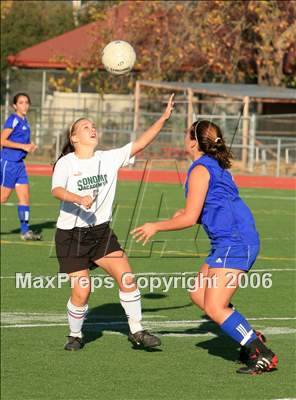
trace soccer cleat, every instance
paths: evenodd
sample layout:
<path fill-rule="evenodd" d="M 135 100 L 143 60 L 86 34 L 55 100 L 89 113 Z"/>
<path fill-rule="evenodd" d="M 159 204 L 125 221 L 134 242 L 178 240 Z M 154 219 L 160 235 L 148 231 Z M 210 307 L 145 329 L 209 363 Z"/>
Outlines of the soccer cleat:
<path fill-rule="evenodd" d="M 64 349 L 70 351 L 75 351 L 79 350 L 83 348 L 84 344 L 81 338 L 78 337 L 68 336 L 68 342 L 65 344 Z"/>
<path fill-rule="evenodd" d="M 29 241 L 37 241 L 41 240 L 41 234 L 35 233 L 31 230 L 30 230 L 25 233 L 22 233 L 21 236 L 20 236 L 22 240 Z"/>
<path fill-rule="evenodd" d="M 248 362 L 250 354 L 250 350 L 246 349 L 248 348 L 244 346 L 241 346 L 239 356 L 238 362 L 246 364 Z M 261 332 L 257 331 L 255 331 L 255 333 L 257 337 L 262 343 L 266 343 L 266 338 Z"/>
<path fill-rule="evenodd" d="M 137 332 L 133 334 L 130 332 L 128 336 L 128 340 L 133 343 L 136 347 L 151 348 L 153 348 L 161 345 L 161 343 L 160 339 L 156 336 L 150 333 L 146 330 L 142 330 Z"/>
<path fill-rule="evenodd" d="M 278 359 L 276 355 L 271 351 L 267 349 L 267 351 L 265 352 L 259 353 L 257 348 L 256 352 L 249 356 L 249 362 L 247 366 L 248 367 L 244 367 L 237 370 L 237 373 L 244 374 L 254 375 L 261 374 L 265 372 L 268 372 L 276 369 L 278 363 Z"/>

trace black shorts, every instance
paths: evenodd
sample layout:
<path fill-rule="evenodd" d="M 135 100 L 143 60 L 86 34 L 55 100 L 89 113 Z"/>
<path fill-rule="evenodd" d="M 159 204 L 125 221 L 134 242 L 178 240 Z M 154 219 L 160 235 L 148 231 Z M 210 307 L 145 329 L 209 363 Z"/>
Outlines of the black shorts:
<path fill-rule="evenodd" d="M 79 271 L 85 269 L 93 269 L 98 266 L 93 262 L 115 251 L 123 251 L 118 241 L 117 237 L 109 226 L 109 221 L 100 225 L 93 226 L 82 228 L 74 228 L 70 230 L 65 230 L 57 228 L 55 238 L 56 248 L 56 252 L 60 267 L 60 273 L 69 273 Z"/>

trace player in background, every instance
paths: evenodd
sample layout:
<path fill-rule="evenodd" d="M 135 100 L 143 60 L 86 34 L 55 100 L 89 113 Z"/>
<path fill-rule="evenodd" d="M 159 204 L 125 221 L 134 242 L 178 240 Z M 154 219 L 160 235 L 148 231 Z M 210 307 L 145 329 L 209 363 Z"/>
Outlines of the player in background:
<path fill-rule="evenodd" d="M 17 93 L 13 99 L 13 107 L 15 112 L 10 115 L 4 124 L 4 128 L 1 134 L 1 203 L 5 203 L 9 198 L 14 189 L 18 199 L 18 216 L 20 223 L 21 239 L 26 240 L 41 240 L 40 234 L 34 233 L 29 226 L 30 205 L 29 182 L 25 167 L 24 160 L 28 153 L 33 153 L 37 147 L 35 144 L 30 142 L 30 138 L 31 132 L 29 123 L 26 117 L 31 103 L 29 95 L 25 93 Z"/>
<path fill-rule="evenodd" d="M 171 114 L 174 104 L 172 95 L 162 116 L 146 131 L 139 136 L 135 141 L 120 148 L 107 151 L 94 151 L 100 138 L 92 121 L 86 118 L 81 118 L 74 122 L 70 128 L 67 140 L 60 157 L 55 165 L 52 181 L 52 195 L 61 201 L 60 213 L 57 221 L 56 242 L 56 252 L 60 266 L 60 272 L 68 274 L 72 283 L 71 295 L 67 304 L 67 312 L 70 331 L 67 342 L 64 348 L 68 350 L 80 350 L 83 346 L 82 327 L 88 308 L 88 300 L 90 292 L 89 275 L 89 269 L 100 266 L 118 283 L 120 302 L 127 316 L 130 330 L 128 338 L 136 346 L 151 348 L 160 345 L 160 339 L 147 331 L 142 327 L 141 297 L 140 292 L 132 278 L 124 279 L 124 275 L 132 271 L 127 257 L 120 245 L 116 236 L 109 226 L 112 216 L 112 207 L 116 189 L 118 168 L 128 165 L 130 158 L 147 147 L 156 137 Z"/>
<path fill-rule="evenodd" d="M 186 203 L 185 208 L 177 211 L 171 219 L 153 223 L 147 223 L 140 227 L 135 228 L 131 233 L 138 242 L 143 240 L 145 244 L 156 232 L 163 231 L 178 230 L 193 226 L 198 221 L 202 224 L 211 242 L 211 251 L 205 262 L 200 269 L 200 273 L 197 277 L 195 290 L 191 292 L 191 299 L 199 307 L 214 321 L 219 325 L 222 331 L 244 347 L 248 355 L 247 367 L 240 368 L 237 372 L 247 374 L 257 374 L 275 369 L 278 361 L 277 356 L 266 346 L 247 321 L 237 310 L 229 307 L 230 300 L 238 288 L 238 279 L 239 275 L 250 270 L 259 252 L 260 242 L 253 215 L 241 198 L 231 175 L 227 170 L 231 165 L 230 159 L 232 155 L 227 148 L 220 127 L 206 120 L 194 122 L 189 130 L 185 132 L 185 149 L 192 162 L 187 174 L 187 180 L 185 185 Z M 207 284 L 207 276 L 211 279 L 212 287 Z"/>

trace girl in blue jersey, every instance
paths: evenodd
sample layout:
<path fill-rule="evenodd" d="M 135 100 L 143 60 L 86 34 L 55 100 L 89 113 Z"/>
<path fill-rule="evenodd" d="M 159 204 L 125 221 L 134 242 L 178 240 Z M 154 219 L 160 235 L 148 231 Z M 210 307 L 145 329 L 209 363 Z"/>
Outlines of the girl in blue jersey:
<path fill-rule="evenodd" d="M 21 237 L 24 240 L 40 240 L 40 235 L 35 233 L 30 230 L 29 225 L 30 201 L 29 203 L 29 182 L 25 167 L 24 160 L 28 153 L 32 153 L 36 150 L 37 146 L 30 142 L 30 127 L 26 117 L 31 103 L 29 96 L 25 93 L 17 93 L 13 99 L 13 107 L 15 112 L 9 116 L 4 125 L 4 129 L 1 133 L 1 174 L 0 178 L 1 186 L 1 203 L 6 203 L 14 188 L 19 201 L 18 208 L 18 216 L 20 221 Z"/>
<path fill-rule="evenodd" d="M 256 259 L 260 246 L 259 237 L 251 211 L 242 200 L 231 175 L 227 170 L 231 165 L 230 159 L 232 156 L 225 144 L 220 128 L 216 125 L 205 120 L 195 122 L 185 134 L 185 150 L 193 161 L 188 171 L 185 187 L 186 205 L 184 209 L 177 211 L 171 219 L 159 222 L 145 224 L 135 229 L 131 232 L 137 240 L 146 242 L 156 233 L 160 231 L 178 230 L 193 226 L 197 221 L 202 224 L 211 242 L 211 251 L 201 268 L 197 280 L 196 290 L 191 292 L 191 298 L 194 303 L 207 313 L 210 318 L 217 323 L 224 332 L 243 346 L 248 356 L 247 367 L 238 369 L 238 373 L 257 374 L 275 369 L 278 361 L 277 356 L 269 350 L 241 314 L 229 306 L 230 301 L 237 289 L 239 274 L 249 271 Z M 208 284 L 209 277 L 213 285 Z M 231 277 L 233 281 L 229 284 Z"/>

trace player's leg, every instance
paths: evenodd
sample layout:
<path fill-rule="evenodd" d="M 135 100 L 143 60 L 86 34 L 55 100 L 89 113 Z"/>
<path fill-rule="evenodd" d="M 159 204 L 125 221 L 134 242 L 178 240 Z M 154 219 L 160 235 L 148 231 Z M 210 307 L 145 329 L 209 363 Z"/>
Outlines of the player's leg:
<path fill-rule="evenodd" d="M 16 194 L 18 198 L 18 217 L 20 222 L 20 226 L 21 238 L 25 238 L 30 229 L 29 228 L 30 204 L 29 206 L 29 185 L 27 184 L 16 184 L 15 191 L 16 189 Z"/>
<path fill-rule="evenodd" d="M 128 258 L 124 252 L 121 250 L 119 251 L 114 251 L 106 256 L 94 261 L 97 265 L 101 267 L 111 276 L 115 279 L 119 287 L 119 294 L 120 302 L 127 316 L 130 330 L 129 339 L 134 345 L 146 347 L 152 347 L 159 346 L 161 343 L 159 339 L 144 329 L 141 322 L 142 320 L 141 294 L 135 282 L 131 267 L 129 264 Z"/>
<path fill-rule="evenodd" d="M 193 289 L 189 291 L 189 295 L 193 303 L 195 303 L 200 309 L 204 311 L 204 299 L 205 289 L 207 285 L 208 275 L 209 265 L 206 263 L 201 266 L 200 270 L 197 275 L 194 287 Z M 234 309 L 233 303 L 229 303 L 229 307 L 233 309 Z"/>
<path fill-rule="evenodd" d="M 193 289 L 189 291 L 189 295 L 193 303 L 194 303 L 202 310 L 204 310 L 204 299 L 205 289 L 207 284 L 207 280 L 209 265 L 205 263 L 201 267 L 197 275 L 195 282 L 194 289 Z"/>
<path fill-rule="evenodd" d="M 20 221 L 21 231 L 21 238 L 24 240 L 41 240 L 41 235 L 33 232 L 29 227 L 30 207 L 30 201 L 29 182 L 24 163 L 20 163 L 18 170 L 15 189 L 16 190 L 16 194 L 18 198 L 18 216 Z"/>
<path fill-rule="evenodd" d="M 0 165 L 0 182 L 1 188 L 0 192 L 1 196 L 1 204 L 6 202 L 9 198 L 15 186 L 14 171 L 14 164 L 16 163 L 13 163 L 7 160 L 2 160 L 1 158 Z"/>
<path fill-rule="evenodd" d="M 205 311 L 209 317 L 219 325 L 223 332 L 229 336 L 234 340 L 247 348 L 250 353 L 250 365 L 237 371 L 241 373 L 256 374 L 274 369 L 277 364 L 277 358 L 273 352 L 267 348 L 261 340 L 257 337 L 256 333 L 244 317 L 236 310 L 229 307 L 229 302 L 236 291 L 238 287 L 238 276 L 244 272 L 238 269 L 218 268 L 209 268 L 208 276 L 211 280 L 211 284 L 208 282 L 205 292 L 204 303 Z"/>
<path fill-rule="evenodd" d="M 4 186 L 1 185 L 0 192 L 1 190 L 1 204 L 6 202 L 9 198 L 13 190 L 12 188 L 8 188 Z"/>
<path fill-rule="evenodd" d="M 67 314 L 70 333 L 69 331 L 68 341 L 65 345 L 65 350 L 78 350 L 83 347 L 82 334 L 82 329 L 83 323 L 87 314 L 88 308 L 88 300 L 90 292 L 90 282 L 88 269 L 77 271 L 69 274 L 71 285 L 71 295 L 68 301 L 67 306 Z"/>
<path fill-rule="evenodd" d="M 236 291 L 237 287 L 238 276 L 243 272 L 239 270 L 230 269 L 224 268 L 208 268 L 208 284 L 205 290 L 204 297 L 204 309 L 208 316 L 213 320 L 219 324 L 220 324 L 234 311 L 229 306 L 230 300 Z"/>

